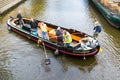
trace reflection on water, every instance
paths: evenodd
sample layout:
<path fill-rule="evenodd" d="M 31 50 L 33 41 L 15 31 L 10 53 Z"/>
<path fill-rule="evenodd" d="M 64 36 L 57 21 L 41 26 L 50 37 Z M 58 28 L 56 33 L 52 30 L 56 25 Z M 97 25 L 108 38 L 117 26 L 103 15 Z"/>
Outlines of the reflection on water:
<path fill-rule="evenodd" d="M 11 11 L 7 14 L 0 17 L 0 70 L 0 79 L 7 80 L 74 80 L 74 79 L 78 80 L 82 79 L 83 80 L 119 80 L 120 72 L 120 65 L 119 67 L 120 61 L 120 35 L 120 31 L 114 28 L 110 25 L 107 22 L 91 2 L 90 0 L 27 0 L 22 4 Z M 103 51 L 102 53 L 98 53 L 95 57 L 90 57 L 85 60 L 82 59 L 84 58 L 79 58 L 63 55 L 58 56 L 58 57 L 53 55 L 53 51 L 52 51 L 48 49 L 47 50 L 48 55 L 51 60 L 51 64 L 47 66 L 44 63 L 44 51 L 42 47 L 38 48 L 35 43 L 13 32 L 8 33 L 6 22 L 10 15 L 16 17 L 18 10 L 22 10 L 22 15 L 26 17 L 31 17 L 45 21 L 59 26 L 76 29 L 90 34 L 91 36 L 93 33 L 93 24 L 96 19 L 102 24 L 103 28 L 103 30 L 99 36 L 99 40 L 101 44 Z M 115 73 L 116 74 L 111 74 L 111 73 Z"/>
<path fill-rule="evenodd" d="M 43 14 L 41 13 L 45 11 L 46 3 L 45 1 L 47 0 L 35 0 L 37 1 L 32 0 L 31 3 L 31 9 L 30 7 L 32 14 L 30 15 L 34 15 L 32 16 L 37 17 L 41 14 Z"/>
<path fill-rule="evenodd" d="M 3 69 L 5 68 L 0 68 L 0 80 L 13 80 L 12 77 L 12 75 L 10 71 Z M 0 64 L 0 66 L 1 66 L 1 65 Z"/>
<path fill-rule="evenodd" d="M 82 71 L 86 72 L 90 72 L 94 67 L 96 64 L 97 66 L 97 62 L 95 57 L 89 57 L 84 60 L 81 56 L 81 58 L 76 57 L 74 58 L 69 56 L 65 56 L 63 55 L 59 57 L 58 56 L 58 60 L 61 64 L 63 68 L 63 72 L 64 70 L 65 72 L 69 70 L 68 69 L 69 67 L 73 67 L 73 66 L 77 68 Z"/>
<path fill-rule="evenodd" d="M 10 64 L 9 66 L 10 62 L 9 59 L 10 61 L 10 57 L 11 56 L 7 55 L 8 50 L 1 50 L 3 51 L 0 50 L 1 51 L 0 54 L 0 80 L 13 80 L 12 77 L 13 79 L 12 73 L 10 69 L 7 67 L 10 67 Z"/>

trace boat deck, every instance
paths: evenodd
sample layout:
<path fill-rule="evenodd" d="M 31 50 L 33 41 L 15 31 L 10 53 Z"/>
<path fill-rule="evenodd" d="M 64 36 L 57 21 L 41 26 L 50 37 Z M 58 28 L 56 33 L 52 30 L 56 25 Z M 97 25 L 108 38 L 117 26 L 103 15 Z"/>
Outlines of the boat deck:
<path fill-rule="evenodd" d="M 56 33 L 52 31 L 55 31 L 55 29 L 51 27 L 47 26 L 49 38 L 51 41 L 57 43 L 57 38 L 55 34 Z M 72 40 L 73 40 L 71 44 L 73 46 L 77 46 L 75 45 L 79 44 L 79 42 L 82 38 L 73 34 L 70 34 L 72 38 Z M 16 25 L 14 22 L 19 19 L 17 18 L 14 19 L 10 22 L 14 25 Z M 23 18 L 23 19 L 28 20 L 30 21 L 31 20 L 27 18 Z M 15 26 L 21 28 L 23 28 L 19 26 L 19 25 Z"/>

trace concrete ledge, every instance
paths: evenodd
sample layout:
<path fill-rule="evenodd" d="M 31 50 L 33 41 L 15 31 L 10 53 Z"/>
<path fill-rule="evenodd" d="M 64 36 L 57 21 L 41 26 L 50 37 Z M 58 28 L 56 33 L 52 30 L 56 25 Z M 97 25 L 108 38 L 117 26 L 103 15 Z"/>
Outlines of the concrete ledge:
<path fill-rule="evenodd" d="M 14 1 L 13 1 L 5 6 L 1 8 L 0 9 L 0 16 L 2 14 L 11 8 L 17 5 L 18 4 L 24 0 L 16 0 Z"/>

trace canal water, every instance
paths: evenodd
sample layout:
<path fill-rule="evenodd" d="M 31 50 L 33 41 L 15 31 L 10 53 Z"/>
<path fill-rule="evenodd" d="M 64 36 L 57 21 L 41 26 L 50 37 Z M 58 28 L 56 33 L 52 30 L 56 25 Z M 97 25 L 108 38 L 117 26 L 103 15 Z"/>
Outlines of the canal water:
<path fill-rule="evenodd" d="M 27 0 L 22 4 L 15 7 L 7 13 L 1 16 L 0 17 L 0 80 L 120 80 L 120 35 L 120 30 L 118 30 L 110 25 L 99 12 L 95 7 L 91 1 L 92 0 Z M 42 20 L 56 25 L 68 28 L 77 29 L 77 30 L 85 32 L 91 35 L 93 34 L 93 31 L 94 21 L 97 20 L 101 23 L 102 27 L 102 31 L 99 36 L 98 38 L 101 45 L 102 51 L 103 49 L 102 53 L 98 53 L 96 56 L 87 58 L 84 61 L 83 57 L 79 58 L 79 57 L 66 56 L 66 55 L 55 56 L 53 51 L 47 49 L 47 54 L 51 61 L 51 64 L 47 66 L 44 63 L 44 51 L 42 46 L 37 48 L 37 44 L 13 32 L 8 32 L 6 22 L 10 15 L 11 16 L 16 17 L 18 10 L 21 10 L 23 16 L 26 17 L 32 17 L 36 19 Z"/>

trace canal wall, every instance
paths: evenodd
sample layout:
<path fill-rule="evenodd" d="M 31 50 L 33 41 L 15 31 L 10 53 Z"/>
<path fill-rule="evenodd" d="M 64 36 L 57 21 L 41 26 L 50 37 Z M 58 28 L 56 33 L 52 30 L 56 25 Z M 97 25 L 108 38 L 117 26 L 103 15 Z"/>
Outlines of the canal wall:
<path fill-rule="evenodd" d="M 6 12 L 10 9 L 17 5 L 23 1 L 26 1 L 24 0 L 0 0 L 0 15 L 1 15 Z"/>

